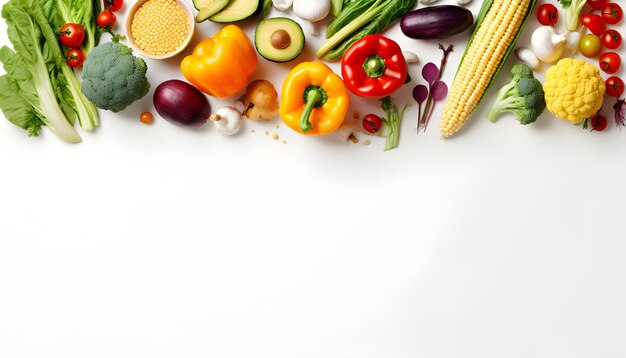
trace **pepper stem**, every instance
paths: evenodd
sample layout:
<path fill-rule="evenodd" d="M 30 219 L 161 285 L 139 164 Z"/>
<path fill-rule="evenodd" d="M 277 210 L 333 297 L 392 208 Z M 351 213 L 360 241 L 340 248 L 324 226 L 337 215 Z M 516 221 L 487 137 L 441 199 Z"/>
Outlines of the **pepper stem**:
<path fill-rule="evenodd" d="M 367 76 L 371 78 L 377 78 L 381 77 L 384 73 L 386 69 L 386 65 L 384 60 L 380 55 L 375 55 L 367 58 L 363 65 L 363 68 Z"/>
<path fill-rule="evenodd" d="M 306 133 L 313 129 L 310 120 L 310 116 L 317 102 L 322 98 L 322 94 L 319 89 L 312 89 L 307 93 L 306 105 L 305 109 L 301 116 L 300 125 L 303 132 Z"/>

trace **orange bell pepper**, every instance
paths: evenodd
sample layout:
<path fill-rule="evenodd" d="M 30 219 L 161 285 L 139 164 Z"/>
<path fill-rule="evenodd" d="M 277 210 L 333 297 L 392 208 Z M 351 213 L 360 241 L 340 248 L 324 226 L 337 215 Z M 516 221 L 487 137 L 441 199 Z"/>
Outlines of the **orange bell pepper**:
<path fill-rule="evenodd" d="M 284 82 L 282 90 L 282 100 L 279 111 L 283 122 L 292 129 L 300 133 L 308 135 L 322 135 L 331 133 L 341 126 L 349 109 L 350 99 L 349 93 L 342 79 L 337 75 L 326 65 L 321 62 L 306 62 L 298 65 L 292 70 Z"/>
<path fill-rule="evenodd" d="M 181 64 L 181 70 L 184 77 L 198 89 L 214 97 L 223 98 L 233 96 L 244 89 L 256 69 L 258 60 L 255 50 L 247 36 L 240 28 L 234 25 L 227 25 L 212 38 L 205 39 L 196 46 L 192 54 L 184 58 Z"/>

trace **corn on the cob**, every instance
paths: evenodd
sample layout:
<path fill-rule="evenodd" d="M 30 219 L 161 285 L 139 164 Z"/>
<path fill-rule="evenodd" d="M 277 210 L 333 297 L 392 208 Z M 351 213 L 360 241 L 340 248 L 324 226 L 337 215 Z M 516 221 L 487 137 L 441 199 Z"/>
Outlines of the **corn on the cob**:
<path fill-rule="evenodd" d="M 487 90 L 496 77 L 509 54 L 537 0 L 486 0 L 481 9 L 474 32 L 466 49 L 444 108 L 440 122 L 440 130 L 443 138 L 452 136 L 463 126 L 479 103 Z"/>

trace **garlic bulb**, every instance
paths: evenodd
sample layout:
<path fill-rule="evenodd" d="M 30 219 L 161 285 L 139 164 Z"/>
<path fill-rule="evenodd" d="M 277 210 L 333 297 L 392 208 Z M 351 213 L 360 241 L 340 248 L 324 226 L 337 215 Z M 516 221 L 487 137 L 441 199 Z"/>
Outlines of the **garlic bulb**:
<path fill-rule="evenodd" d="M 236 134 L 240 130 L 243 120 L 241 113 L 237 109 L 233 107 L 223 107 L 210 117 L 211 121 L 213 122 L 216 129 L 219 133 L 223 135 L 230 136 Z"/>
<path fill-rule="evenodd" d="M 568 41 L 566 35 L 559 35 L 552 27 L 546 26 L 541 26 L 532 34 L 531 41 L 531 47 L 536 57 L 540 60 L 547 63 L 551 63 L 561 58 L 563 51 L 564 44 Z"/>
<path fill-rule="evenodd" d="M 464 6 L 468 5 L 473 1 L 471 0 L 457 0 L 457 4 L 460 5 Z"/>

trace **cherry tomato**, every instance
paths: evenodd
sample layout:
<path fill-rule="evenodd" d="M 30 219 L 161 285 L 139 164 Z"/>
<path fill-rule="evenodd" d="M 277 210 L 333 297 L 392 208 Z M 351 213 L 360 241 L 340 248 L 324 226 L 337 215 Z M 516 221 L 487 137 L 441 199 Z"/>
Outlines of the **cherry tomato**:
<path fill-rule="evenodd" d="M 619 32 L 615 30 L 610 29 L 605 32 L 602 37 L 602 41 L 605 47 L 609 49 L 616 49 L 620 46 L 622 42 L 622 38 Z"/>
<path fill-rule="evenodd" d="M 604 71 L 605 73 L 612 74 L 618 71 L 621 65 L 621 58 L 617 53 L 613 52 L 605 52 L 600 56 L 599 61 L 599 65 L 600 69 Z"/>
<path fill-rule="evenodd" d="M 582 24 L 594 34 L 599 36 L 605 31 L 606 27 L 605 23 L 602 17 L 596 14 L 586 14 L 581 17 Z"/>
<path fill-rule="evenodd" d="M 62 43 L 66 46 L 72 48 L 81 46 L 84 40 L 85 36 L 85 32 L 83 28 L 80 24 L 72 23 L 67 23 L 62 26 L 59 32 L 59 38 Z"/>
<path fill-rule="evenodd" d="M 369 114 L 363 117 L 362 124 L 363 128 L 369 133 L 376 133 L 381 129 L 382 125 L 382 121 L 380 117 L 376 115 L 372 114 Z"/>
<path fill-rule="evenodd" d="M 79 67 L 83 64 L 85 60 L 85 56 L 80 48 L 72 48 L 67 52 L 66 57 L 67 62 L 70 67 L 74 68 Z"/>
<path fill-rule="evenodd" d="M 600 54 L 602 50 L 602 44 L 601 39 L 597 36 L 593 34 L 587 34 L 582 37 L 579 45 L 579 49 L 582 55 L 589 58 L 594 57 Z"/>
<path fill-rule="evenodd" d="M 537 13 L 537 17 L 538 21 L 541 25 L 548 26 L 554 26 L 558 21 L 558 9 L 554 5 L 550 4 L 542 4 L 538 9 Z"/>
<path fill-rule="evenodd" d="M 609 0 L 587 0 L 587 4 L 593 8 L 595 10 L 602 10 Z"/>
<path fill-rule="evenodd" d="M 608 3 L 602 10 L 602 17 L 607 24 L 615 25 L 621 21 L 623 14 L 621 7 L 615 3 Z"/>
<path fill-rule="evenodd" d="M 110 28 L 114 26 L 116 22 L 116 15 L 111 12 L 107 10 L 103 10 L 98 16 L 97 19 L 97 23 L 100 28 Z"/>
<path fill-rule="evenodd" d="M 591 131 L 604 131 L 607 127 L 608 123 L 605 117 L 600 115 L 596 115 L 590 119 L 590 124 L 592 128 Z"/>
<path fill-rule="evenodd" d="M 151 124 L 154 120 L 154 116 L 149 112 L 142 112 L 140 116 L 140 122 L 144 124 Z"/>
<path fill-rule="evenodd" d="M 619 97 L 623 94 L 624 90 L 624 83 L 619 77 L 615 76 L 611 76 L 605 81 L 606 87 L 606 93 L 610 96 L 615 97 Z"/>
<path fill-rule="evenodd" d="M 105 0 L 105 9 L 110 11 L 112 12 L 116 12 L 120 10 L 123 6 L 124 2 L 124 0 Z"/>

